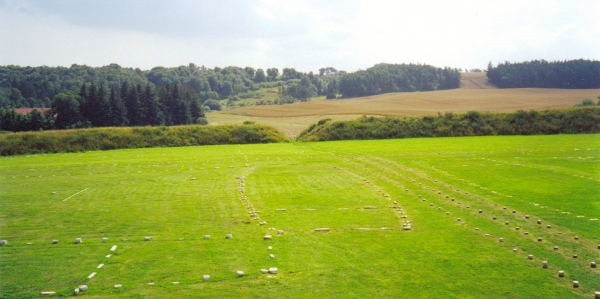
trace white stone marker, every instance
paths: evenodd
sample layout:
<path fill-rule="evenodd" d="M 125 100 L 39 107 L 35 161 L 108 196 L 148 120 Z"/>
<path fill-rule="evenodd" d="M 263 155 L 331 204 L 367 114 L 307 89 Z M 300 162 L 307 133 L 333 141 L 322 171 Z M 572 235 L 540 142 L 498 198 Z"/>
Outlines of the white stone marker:
<path fill-rule="evenodd" d="M 176 281 L 177 282 L 172 282 L 172 284 L 177 285 L 180 283 Z"/>
<path fill-rule="evenodd" d="M 271 240 L 272 238 L 272 236 L 270 235 L 265 235 L 264 238 L 264 240 Z"/>
<path fill-rule="evenodd" d="M 74 242 L 74 244 L 80 244 L 82 241 L 82 239 L 80 238 L 76 238 Z"/>
<path fill-rule="evenodd" d="M 542 266 L 544 268 L 548 268 L 548 262 L 547 261 L 543 261 Z"/>
<path fill-rule="evenodd" d="M 315 232 L 328 232 L 331 230 L 328 228 L 317 228 L 313 230 L 315 230 Z"/>
<path fill-rule="evenodd" d="M 88 277 L 88 279 L 89 279 L 93 278 L 96 274 L 96 272 L 91 273 Z"/>
<path fill-rule="evenodd" d="M 56 294 L 55 292 L 51 291 L 47 291 L 45 292 L 41 292 L 42 295 L 52 295 Z"/>
<path fill-rule="evenodd" d="M 122 285 L 120 284 L 115 284 L 114 287 L 115 289 L 122 288 Z"/>
<path fill-rule="evenodd" d="M 204 235 L 204 239 L 210 239 L 211 235 Z"/>
<path fill-rule="evenodd" d="M 236 276 L 237 274 L 238 279 L 240 277 L 242 277 L 244 276 L 244 272 L 242 271 L 237 271 Z"/>
<path fill-rule="evenodd" d="M 564 271 L 562 270 L 561 269 L 558 273 L 558 277 L 564 277 Z"/>
<path fill-rule="evenodd" d="M 597 299 L 600 299 L 600 292 L 595 292 L 595 297 L 593 298 Z"/>
<path fill-rule="evenodd" d="M 0 246 L 3 246 L 7 244 L 7 240 L 0 240 Z M 600 249 L 600 244 L 599 247 Z"/>
<path fill-rule="evenodd" d="M 268 250 L 272 250 L 272 246 L 268 246 L 267 248 Z"/>
<path fill-rule="evenodd" d="M 210 275 L 206 274 L 204 275 L 203 276 L 203 280 L 205 281 L 209 281 L 210 279 Z"/>
<path fill-rule="evenodd" d="M 579 281 L 573 281 L 573 288 L 578 288 L 579 286 Z"/>
<path fill-rule="evenodd" d="M 110 250 L 112 252 L 114 252 L 116 250 L 117 246 L 118 245 L 113 245 Z"/>
<path fill-rule="evenodd" d="M 278 269 L 275 267 L 271 267 L 273 268 L 269 268 L 268 273 L 272 274 L 276 274 L 278 273 Z"/>
<path fill-rule="evenodd" d="M 284 231 L 283 230 L 279 230 L 278 233 L 278 235 L 283 235 L 284 233 Z"/>
<path fill-rule="evenodd" d="M 59 241 L 57 240 L 52 240 L 52 244 L 58 244 Z"/>
<path fill-rule="evenodd" d="M 102 238 L 102 242 L 107 242 L 108 240 L 108 238 L 104 237 Z"/>
<path fill-rule="evenodd" d="M 79 288 L 75 288 L 73 294 L 74 296 L 78 295 L 80 291 Z"/>
<path fill-rule="evenodd" d="M 78 287 L 80 291 L 84 292 L 88 290 L 88 286 L 86 285 L 81 285 Z"/>
<path fill-rule="evenodd" d="M 596 262 L 591 262 L 590 265 L 591 268 L 596 268 L 597 267 Z"/>
<path fill-rule="evenodd" d="M 272 254 L 269 255 L 271 259 L 274 259 L 276 257 Z"/>
<path fill-rule="evenodd" d="M 268 274 L 269 272 L 269 270 L 265 269 L 260 269 L 261 274 Z"/>
<path fill-rule="evenodd" d="M 103 267 L 104 265 L 105 264 L 100 264 L 96 267 L 99 269 Z"/>
<path fill-rule="evenodd" d="M 233 235 L 231 234 L 227 234 L 226 237 L 226 239 L 232 239 L 233 237 Z"/>
<path fill-rule="evenodd" d="M 529 260 L 533 260 L 533 255 L 529 255 L 528 258 Z"/>
<path fill-rule="evenodd" d="M 106 256 L 106 258 L 110 258 L 112 256 L 110 254 Z"/>
<path fill-rule="evenodd" d="M 151 237 L 150 236 L 146 236 L 144 239 L 144 241 L 150 241 L 151 239 Z"/>

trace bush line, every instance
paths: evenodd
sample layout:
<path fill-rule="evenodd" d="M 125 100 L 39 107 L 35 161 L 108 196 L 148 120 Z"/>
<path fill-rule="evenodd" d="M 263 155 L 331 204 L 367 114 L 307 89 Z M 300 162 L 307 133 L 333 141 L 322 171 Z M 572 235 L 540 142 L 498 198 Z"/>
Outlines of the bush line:
<path fill-rule="evenodd" d="M 301 141 L 314 141 L 347 140 L 427 137 L 477 136 L 494 135 L 516 135 L 600 133 L 600 108 L 572 108 L 561 110 L 531 111 L 527 112 L 522 110 L 512 113 L 483 113 L 472 111 L 459 115 L 447 112 L 438 116 L 410 117 L 370 117 L 364 116 L 355 120 L 333 122 L 329 118 L 312 125 L 300 134 L 296 140 Z"/>
<path fill-rule="evenodd" d="M 249 124 L 251 125 L 230 125 L 210 126 L 192 125 L 188 126 L 104 128 L 68 130 L 53 131 L 12 133 L 0 134 L 0 155 L 5 156 L 10 155 L 48 153 L 71 152 L 133 148 L 193 146 L 202 145 L 267 143 L 282 142 L 289 141 L 284 134 L 272 127 L 264 125 Z"/>

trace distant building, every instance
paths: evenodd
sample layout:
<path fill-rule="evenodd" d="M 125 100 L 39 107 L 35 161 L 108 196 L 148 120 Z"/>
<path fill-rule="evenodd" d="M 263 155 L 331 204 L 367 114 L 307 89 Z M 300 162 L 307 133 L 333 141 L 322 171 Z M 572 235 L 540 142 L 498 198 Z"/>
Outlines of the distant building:
<path fill-rule="evenodd" d="M 50 110 L 50 108 L 15 108 L 16 112 L 22 114 L 27 114 L 31 112 L 35 109 L 43 113 L 48 110 Z"/>

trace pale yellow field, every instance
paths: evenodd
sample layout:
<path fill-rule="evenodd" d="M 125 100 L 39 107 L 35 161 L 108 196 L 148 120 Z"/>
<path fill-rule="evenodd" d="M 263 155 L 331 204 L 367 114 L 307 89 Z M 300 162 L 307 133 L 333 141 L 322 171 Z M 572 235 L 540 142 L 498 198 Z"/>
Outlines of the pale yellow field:
<path fill-rule="evenodd" d="M 508 112 L 520 110 L 540 110 L 572 107 L 586 98 L 596 101 L 600 93 L 600 89 L 546 89 L 532 88 L 510 89 L 500 89 L 487 85 L 485 73 L 465 73 L 462 80 L 463 87 L 458 89 L 427 92 L 392 93 L 359 98 L 331 100 L 322 100 L 284 105 L 258 106 L 252 106 L 212 113 L 208 115 L 209 122 L 214 124 L 233 123 L 241 123 L 246 120 L 272 125 L 283 131 L 291 137 L 294 137 L 305 128 L 323 118 L 342 119 L 350 119 L 362 115 L 385 116 L 411 116 L 434 115 L 445 112 L 462 113 L 469 111 Z"/>
<path fill-rule="evenodd" d="M 487 79 L 486 73 L 482 72 L 475 72 L 471 73 L 461 73 L 461 84 L 462 88 L 469 89 L 494 89 L 498 87 L 488 84 Z"/>

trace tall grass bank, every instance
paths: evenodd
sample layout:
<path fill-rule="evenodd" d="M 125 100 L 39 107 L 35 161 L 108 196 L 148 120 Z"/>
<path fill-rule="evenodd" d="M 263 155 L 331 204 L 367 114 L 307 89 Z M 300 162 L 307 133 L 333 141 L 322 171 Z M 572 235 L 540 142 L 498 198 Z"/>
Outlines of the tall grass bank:
<path fill-rule="evenodd" d="M 368 117 L 364 116 L 355 120 L 334 122 L 329 119 L 322 120 L 308 128 L 299 135 L 298 141 L 307 141 L 348 140 L 426 137 L 476 136 L 495 135 L 521 135 L 554 134 L 600 133 L 600 108 L 574 108 L 563 110 L 531 111 L 519 111 L 512 113 L 483 113 L 472 111 L 459 115 L 448 112 L 437 116 L 413 117 Z"/>
<path fill-rule="evenodd" d="M 8 133 L 0 134 L 0 155 L 32 154 L 43 153 L 74 152 L 92 150 L 104 150 L 130 148 L 168 147 L 229 144 L 271 143 L 288 141 L 286 136 L 274 128 L 269 126 L 252 124 L 251 125 L 193 126 L 156 127 L 102 128 L 36 132 Z"/>

